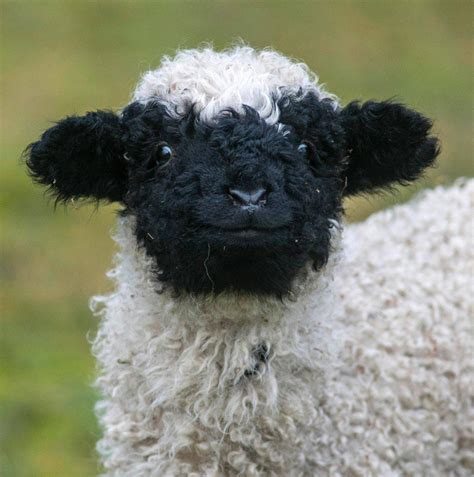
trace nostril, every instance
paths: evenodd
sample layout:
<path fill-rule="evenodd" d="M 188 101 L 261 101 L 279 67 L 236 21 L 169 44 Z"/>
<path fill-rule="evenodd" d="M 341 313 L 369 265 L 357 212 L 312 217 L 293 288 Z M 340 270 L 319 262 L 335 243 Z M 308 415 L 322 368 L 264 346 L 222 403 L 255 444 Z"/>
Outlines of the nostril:
<path fill-rule="evenodd" d="M 229 188 L 228 191 L 229 196 L 231 197 L 235 205 L 245 206 L 252 205 L 265 205 L 267 200 L 268 190 L 263 188 L 259 188 L 255 190 L 250 191 L 246 191 L 234 188 Z"/>
<path fill-rule="evenodd" d="M 229 188 L 228 193 L 230 197 L 233 201 L 234 205 L 248 205 L 249 203 L 249 195 L 247 192 L 237 189 L 233 188 Z"/>
<path fill-rule="evenodd" d="M 257 204 L 265 205 L 266 204 L 269 191 L 266 189 L 262 188 L 255 191 L 253 198 Z"/>

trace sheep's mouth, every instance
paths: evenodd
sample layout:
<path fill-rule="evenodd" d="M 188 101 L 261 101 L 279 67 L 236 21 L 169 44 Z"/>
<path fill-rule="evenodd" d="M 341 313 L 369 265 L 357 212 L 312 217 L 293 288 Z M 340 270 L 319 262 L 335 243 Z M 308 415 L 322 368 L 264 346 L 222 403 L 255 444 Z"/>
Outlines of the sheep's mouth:
<path fill-rule="evenodd" d="M 275 245 L 275 242 L 284 243 L 288 240 L 288 227 L 263 228 L 265 227 L 246 226 L 246 227 L 225 228 L 221 227 L 214 227 L 209 231 L 211 236 L 215 241 L 217 245 L 227 245 L 236 248 L 246 248 L 254 246 L 258 247 L 261 246 Z"/>
<path fill-rule="evenodd" d="M 228 233 L 234 236 L 242 238 L 254 238 L 269 234 L 276 229 L 263 228 L 247 227 L 248 228 L 227 229 L 223 229 Z"/>

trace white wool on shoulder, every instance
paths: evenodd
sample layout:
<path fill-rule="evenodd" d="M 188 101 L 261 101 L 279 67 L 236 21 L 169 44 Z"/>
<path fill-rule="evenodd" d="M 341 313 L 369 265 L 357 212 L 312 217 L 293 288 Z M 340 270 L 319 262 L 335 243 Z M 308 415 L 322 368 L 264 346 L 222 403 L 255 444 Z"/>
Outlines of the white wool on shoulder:
<path fill-rule="evenodd" d="M 279 53 L 269 49 L 258 50 L 245 46 L 239 46 L 228 50 L 218 52 L 209 48 L 184 50 L 178 52 L 174 58 L 165 55 L 158 69 L 150 71 L 144 74 L 133 95 L 133 100 L 145 103 L 149 101 L 158 99 L 168 104 L 170 113 L 181 115 L 186 113 L 192 105 L 203 121 L 211 121 L 225 109 L 230 108 L 241 111 L 243 105 L 251 106 L 270 124 L 277 123 L 279 116 L 277 102 L 285 93 L 299 96 L 312 91 L 318 98 L 331 98 L 336 106 L 336 97 L 324 91 L 318 83 L 318 77 L 303 63 L 294 62 Z"/>
<path fill-rule="evenodd" d="M 472 217 L 474 181 L 460 181 L 449 189 L 440 188 L 427 192 L 414 202 L 374 215 L 362 224 L 348 226 L 342 240 L 343 257 L 335 252 L 324 272 L 304 271 L 296 284 L 293 299 L 282 302 L 275 299 L 228 294 L 214 298 L 172 297 L 155 278 L 153 262 L 136 242 L 133 232 L 133 219 L 122 219 L 116 237 L 120 250 L 110 276 L 117 284 L 113 294 L 95 298 L 92 305 L 102 318 L 93 348 L 100 366 L 98 385 L 104 397 L 97 407 L 104 433 L 98 447 L 108 476 L 343 476 L 470 476 L 474 467 L 473 402 L 474 398 L 472 296 Z M 256 366 L 253 350 L 263 343 L 270 350 L 270 359 L 253 376 L 245 373 Z M 336 236 L 333 247 L 341 249 Z"/>

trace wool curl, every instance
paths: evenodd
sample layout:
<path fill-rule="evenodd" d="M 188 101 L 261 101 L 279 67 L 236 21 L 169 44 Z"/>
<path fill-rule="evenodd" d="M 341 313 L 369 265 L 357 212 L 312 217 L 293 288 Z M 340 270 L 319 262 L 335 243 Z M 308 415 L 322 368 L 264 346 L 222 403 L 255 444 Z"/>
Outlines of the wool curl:
<path fill-rule="evenodd" d="M 471 282 L 473 265 L 472 224 L 474 181 L 458 181 L 449 189 L 439 187 L 418 197 L 412 202 L 374 215 L 363 223 L 348 226 L 340 240 L 334 227 L 333 254 L 323 272 L 304 270 L 295 284 L 292 298 L 284 300 L 223 292 L 220 296 L 174 296 L 158 282 L 154 263 L 135 240 L 132 217 L 121 219 L 115 237 L 120 248 L 109 276 L 116 284 L 114 293 L 92 299 L 92 309 L 102 319 L 92 348 L 101 369 L 97 384 L 104 398 L 96 407 L 104 433 L 98 447 L 107 476 L 404 476 L 469 476 L 474 472 L 473 420 L 474 378 L 472 356 L 473 327 Z M 250 377 L 245 371 L 255 366 L 254 349 L 264 343 L 270 358 Z"/>
<path fill-rule="evenodd" d="M 330 98 L 337 107 L 336 97 L 325 91 L 318 83 L 318 77 L 303 63 L 295 62 L 273 50 L 265 49 L 259 51 L 247 46 L 238 46 L 219 52 L 209 48 L 178 51 L 173 58 L 165 55 L 159 68 L 145 73 L 134 91 L 133 100 L 145 103 L 157 99 L 166 102 L 170 113 L 179 116 L 185 114 L 191 106 L 204 122 L 212 122 L 222 111 L 231 108 L 242 113 L 242 105 L 252 106 L 269 125 L 277 123 L 280 115 L 277 103 L 282 96 L 290 94 L 301 97 L 310 92 L 314 93 L 319 99 Z"/>

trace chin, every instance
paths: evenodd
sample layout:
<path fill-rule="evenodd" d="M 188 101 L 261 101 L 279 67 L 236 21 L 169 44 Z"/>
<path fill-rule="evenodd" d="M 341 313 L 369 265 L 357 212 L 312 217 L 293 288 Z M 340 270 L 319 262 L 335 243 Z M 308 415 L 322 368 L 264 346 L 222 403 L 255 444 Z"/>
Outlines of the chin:
<path fill-rule="evenodd" d="M 210 292 L 219 293 L 226 291 L 231 291 L 247 293 L 255 295 L 270 295 L 282 297 L 291 292 L 293 280 L 307 261 L 304 256 L 286 256 L 288 255 L 250 253 L 246 255 L 240 255 L 236 253 L 231 253 L 227 255 L 219 254 L 213 261 L 212 266 L 208 268 L 208 273 L 203 281 L 197 275 L 196 286 L 193 290 L 187 290 L 197 293 L 206 293 Z"/>
<path fill-rule="evenodd" d="M 282 227 L 273 229 L 253 228 L 225 228 L 209 227 L 194 232 L 192 240 L 187 239 L 170 241 L 168 236 L 166 242 L 159 239 L 151 240 L 144 235 L 144 244 L 148 255 L 154 258 L 157 265 L 158 278 L 167 287 L 171 287 L 177 294 L 186 293 L 202 294 L 209 293 L 221 293 L 225 291 L 233 291 L 261 295 L 272 295 L 281 297 L 291 292 L 293 280 L 301 269 L 311 260 L 311 255 L 301 238 L 295 238 L 289 228 Z M 190 233 L 177 234 L 188 238 Z"/>

